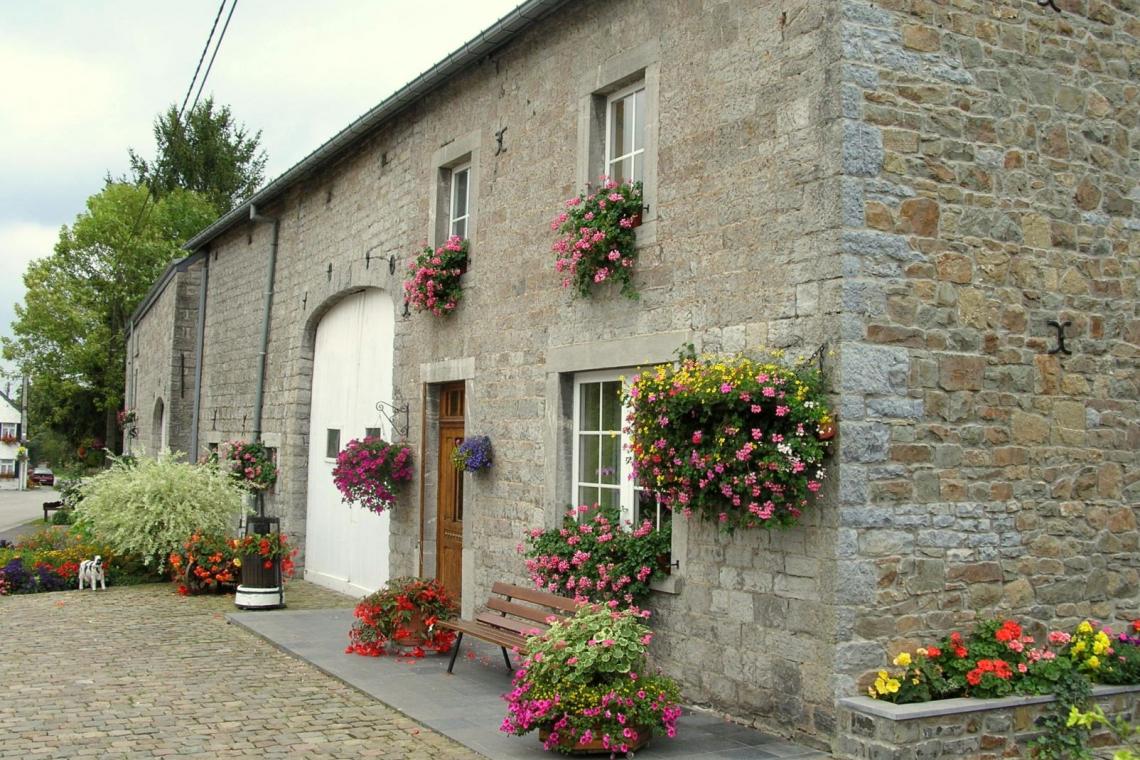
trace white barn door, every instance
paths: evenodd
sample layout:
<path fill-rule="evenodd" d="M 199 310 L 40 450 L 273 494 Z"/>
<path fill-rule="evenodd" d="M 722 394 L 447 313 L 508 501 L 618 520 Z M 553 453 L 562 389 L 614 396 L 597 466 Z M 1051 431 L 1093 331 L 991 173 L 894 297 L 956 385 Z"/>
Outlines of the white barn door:
<path fill-rule="evenodd" d="M 358 595 L 372 592 L 386 583 L 389 575 L 389 514 L 377 515 L 360 506 L 344 504 L 332 480 L 336 451 L 352 439 L 364 437 L 368 429 L 382 428 L 375 403 L 392 401 L 393 330 L 394 316 L 392 299 L 384 291 L 369 289 L 349 296 L 335 305 L 321 319 L 316 330 L 311 404 L 305 571 L 305 579 L 343 593 Z M 381 434 L 391 441 L 392 432 L 385 422 Z"/>

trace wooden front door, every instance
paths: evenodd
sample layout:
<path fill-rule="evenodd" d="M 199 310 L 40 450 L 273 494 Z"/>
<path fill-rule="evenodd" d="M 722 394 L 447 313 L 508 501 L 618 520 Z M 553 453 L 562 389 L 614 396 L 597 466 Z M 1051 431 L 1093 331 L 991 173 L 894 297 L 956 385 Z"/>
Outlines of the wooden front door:
<path fill-rule="evenodd" d="M 451 460 L 452 452 L 462 441 L 464 434 L 464 383 L 442 385 L 439 398 L 439 440 L 437 470 L 439 477 L 437 512 L 437 578 L 448 589 L 456 603 L 460 603 L 462 584 L 463 512 L 463 473 L 455 468 Z"/>

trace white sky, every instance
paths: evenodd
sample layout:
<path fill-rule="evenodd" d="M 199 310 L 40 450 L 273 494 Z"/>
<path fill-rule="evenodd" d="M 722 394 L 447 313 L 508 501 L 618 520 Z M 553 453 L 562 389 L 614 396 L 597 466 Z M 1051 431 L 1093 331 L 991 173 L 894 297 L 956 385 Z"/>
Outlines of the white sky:
<path fill-rule="evenodd" d="M 50 254 L 62 225 L 71 224 L 88 197 L 101 189 L 105 175 L 120 176 L 128 171 L 128 148 L 153 158 L 153 118 L 173 103 L 181 104 L 218 8 L 219 0 L 102 0 L 96 4 L 74 0 L 0 1 L 0 71 L 4 71 L 4 98 L 0 110 L 0 334 L 11 335 L 12 305 L 24 299 L 22 275 L 30 261 Z M 267 181 L 279 175 L 353 120 L 514 8 L 519 0 L 239 0 L 203 94 L 230 106 L 237 121 L 262 132 L 261 143 L 268 153 Z"/>

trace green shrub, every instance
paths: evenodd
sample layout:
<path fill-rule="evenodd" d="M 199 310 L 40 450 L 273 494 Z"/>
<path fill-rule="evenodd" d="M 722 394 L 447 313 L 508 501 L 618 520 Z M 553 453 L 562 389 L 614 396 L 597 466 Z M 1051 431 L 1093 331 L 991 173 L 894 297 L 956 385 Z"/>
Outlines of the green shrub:
<path fill-rule="evenodd" d="M 82 500 L 76 509 L 77 520 L 97 537 L 111 545 L 119 554 L 137 554 L 148 567 L 162 568 L 170 553 L 180 549 L 187 536 L 197 532 L 223 535 L 232 530 L 243 510 L 243 489 L 232 481 L 228 473 L 215 466 L 187 464 L 168 454 L 160 454 L 157 458 L 141 457 L 129 463 L 115 459 L 110 469 L 84 482 L 80 487 Z"/>
<path fill-rule="evenodd" d="M 71 525 L 74 521 L 72 509 L 59 509 L 52 514 L 51 521 L 51 525 Z"/>

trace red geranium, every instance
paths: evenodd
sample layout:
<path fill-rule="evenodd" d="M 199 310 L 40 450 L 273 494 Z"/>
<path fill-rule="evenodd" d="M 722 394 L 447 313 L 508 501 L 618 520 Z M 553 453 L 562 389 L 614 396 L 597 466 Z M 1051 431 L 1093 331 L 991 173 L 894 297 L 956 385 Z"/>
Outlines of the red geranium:
<path fill-rule="evenodd" d="M 997 641 L 1005 643 L 1020 639 L 1022 632 L 1021 627 L 1014 621 L 1010 620 L 1006 620 L 1002 625 L 995 633 L 995 637 Z"/>

